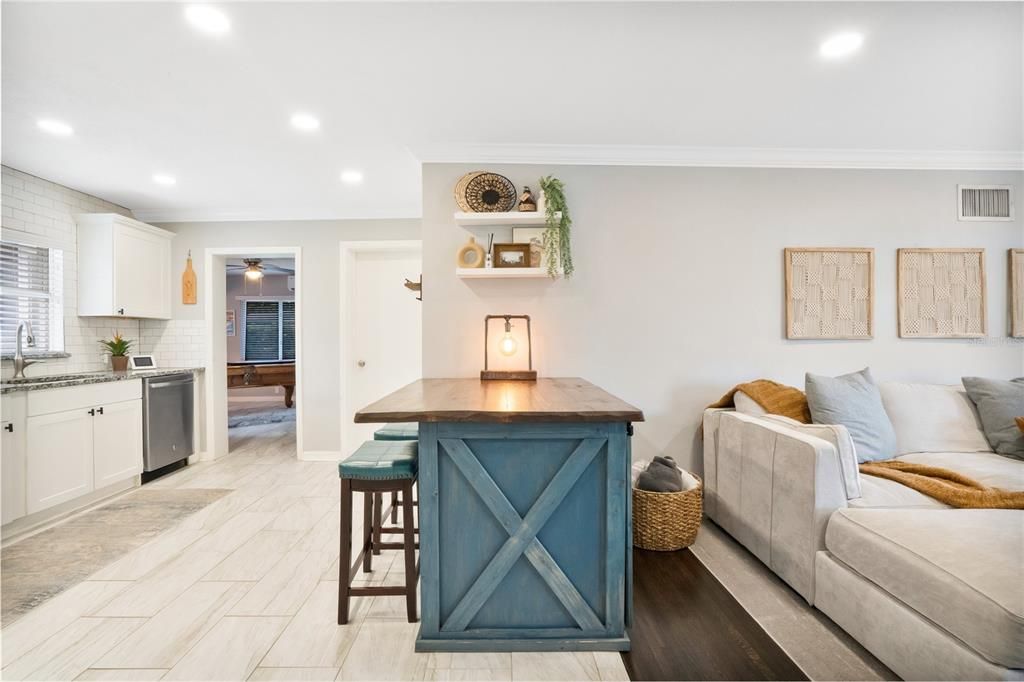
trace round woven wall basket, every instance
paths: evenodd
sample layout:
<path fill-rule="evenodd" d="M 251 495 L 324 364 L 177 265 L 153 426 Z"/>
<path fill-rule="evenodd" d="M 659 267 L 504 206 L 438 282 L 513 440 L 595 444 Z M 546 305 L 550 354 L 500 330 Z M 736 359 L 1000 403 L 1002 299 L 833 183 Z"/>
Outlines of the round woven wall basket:
<path fill-rule="evenodd" d="M 633 539 L 635 546 L 645 550 L 672 551 L 690 546 L 695 540 L 700 526 L 702 515 L 702 497 L 703 481 L 697 476 L 698 487 L 690 490 L 666 493 L 645 491 L 633 487 L 632 494 Z"/>

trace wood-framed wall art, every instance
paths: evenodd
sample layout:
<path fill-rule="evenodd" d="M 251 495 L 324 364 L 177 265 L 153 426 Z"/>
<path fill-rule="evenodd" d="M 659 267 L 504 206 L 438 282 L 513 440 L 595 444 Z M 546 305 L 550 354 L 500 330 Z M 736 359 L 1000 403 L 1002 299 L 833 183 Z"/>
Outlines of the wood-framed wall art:
<path fill-rule="evenodd" d="M 1010 249 L 1008 253 L 1008 271 L 1009 287 L 1008 298 L 1010 305 L 1010 337 L 1024 338 L 1024 249 Z"/>
<path fill-rule="evenodd" d="M 873 338 L 874 298 L 874 249 L 857 247 L 789 247 L 784 250 L 786 297 L 786 339 L 860 340 Z"/>
<path fill-rule="evenodd" d="M 897 294 L 899 337 L 904 338 L 978 338 L 987 336 L 987 311 L 984 248 L 902 248 L 898 250 L 897 275 Z"/>

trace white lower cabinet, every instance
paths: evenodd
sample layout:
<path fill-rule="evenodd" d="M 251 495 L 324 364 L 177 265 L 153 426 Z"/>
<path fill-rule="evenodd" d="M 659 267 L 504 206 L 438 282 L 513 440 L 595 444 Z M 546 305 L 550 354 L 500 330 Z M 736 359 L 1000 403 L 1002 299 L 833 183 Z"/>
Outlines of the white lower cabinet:
<path fill-rule="evenodd" d="M 93 446 L 93 470 L 94 488 L 98 489 L 141 473 L 143 469 L 143 453 L 142 414 L 141 399 L 101 406 L 94 419 L 92 436 Z"/>
<path fill-rule="evenodd" d="M 11 521 L 26 515 L 26 492 L 25 488 L 26 472 L 26 437 L 25 396 L 23 392 L 14 392 L 0 397 L 0 416 L 2 416 L 2 431 L 0 431 L 0 486 L 0 505 L 2 505 L 2 519 L 0 523 L 5 525 Z"/>
<path fill-rule="evenodd" d="M 31 514 L 86 494 L 93 490 L 93 417 L 85 408 L 51 414 L 29 417 L 27 421 L 27 449 L 28 453 L 26 478 L 27 500 L 27 513 Z"/>
<path fill-rule="evenodd" d="M 143 468 L 143 451 L 141 383 L 138 379 L 88 385 L 13 393 L 3 396 L 2 464 L 3 524 L 66 503 L 62 510 L 74 507 L 73 501 L 94 491 L 129 480 L 141 473 Z"/>

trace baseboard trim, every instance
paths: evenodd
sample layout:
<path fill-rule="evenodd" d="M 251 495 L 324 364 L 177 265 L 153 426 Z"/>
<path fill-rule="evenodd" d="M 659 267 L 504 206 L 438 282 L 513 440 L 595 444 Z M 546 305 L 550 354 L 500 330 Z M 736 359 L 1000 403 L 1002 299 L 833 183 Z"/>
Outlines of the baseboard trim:
<path fill-rule="evenodd" d="M 331 461 L 336 462 L 342 459 L 342 454 L 337 451 L 314 451 L 306 450 L 299 455 L 299 459 L 303 461 Z"/>

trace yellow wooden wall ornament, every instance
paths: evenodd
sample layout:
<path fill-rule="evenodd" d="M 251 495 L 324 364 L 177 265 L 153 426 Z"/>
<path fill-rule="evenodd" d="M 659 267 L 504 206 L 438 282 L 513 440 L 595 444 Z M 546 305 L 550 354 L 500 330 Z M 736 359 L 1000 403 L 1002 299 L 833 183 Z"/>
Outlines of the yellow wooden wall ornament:
<path fill-rule="evenodd" d="M 185 269 L 182 275 L 182 304 L 197 304 L 197 288 L 196 275 L 193 269 L 191 251 L 189 250 Z"/>

